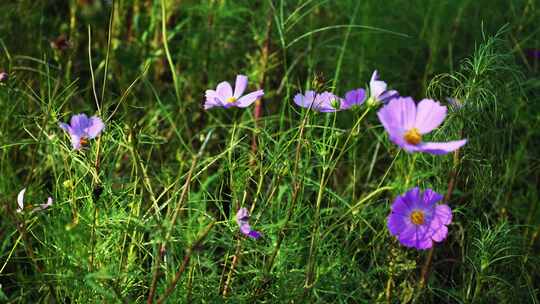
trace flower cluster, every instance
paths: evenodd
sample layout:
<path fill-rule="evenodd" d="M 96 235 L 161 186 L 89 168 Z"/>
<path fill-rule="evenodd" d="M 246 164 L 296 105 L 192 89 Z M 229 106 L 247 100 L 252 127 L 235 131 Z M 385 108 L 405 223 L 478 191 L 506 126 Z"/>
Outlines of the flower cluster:
<path fill-rule="evenodd" d="M 345 93 L 344 98 L 327 91 L 319 92 L 311 90 L 296 94 L 293 99 L 295 105 L 311 110 L 324 113 L 333 113 L 350 109 L 365 103 L 371 108 L 383 105 L 376 115 L 389 136 L 390 141 L 409 153 L 421 152 L 437 155 L 447 154 L 458 149 L 467 143 L 466 139 L 443 142 L 434 142 L 424 141 L 424 136 L 431 132 L 442 124 L 447 115 L 447 107 L 432 99 L 424 99 L 417 103 L 410 97 L 401 97 L 396 90 L 389 90 L 386 82 L 380 80 L 377 70 L 372 73 L 367 92 L 364 88 L 353 89 Z M 434 242 L 440 242 L 446 238 L 448 231 L 447 227 L 452 221 L 452 211 L 447 204 L 436 204 L 442 200 L 442 196 L 431 189 L 423 191 L 416 187 L 395 199 L 387 222 L 389 231 L 405 246 L 420 249 L 432 248 Z M 237 75 L 234 92 L 229 82 L 221 82 L 215 90 L 207 90 L 204 108 L 209 109 L 215 107 L 229 108 L 234 107 L 245 108 L 264 96 L 263 90 L 258 90 L 243 96 L 248 84 L 247 76 Z M 237 211 L 236 218 L 241 233 L 249 237 L 257 239 L 260 235 L 259 231 L 252 230 L 249 224 L 249 214 L 247 208 L 242 208 Z M 458 99 L 449 99 L 449 103 L 455 111 L 462 106 Z"/>
<path fill-rule="evenodd" d="M 299 93 L 294 96 L 293 100 L 296 105 L 315 111 L 326 113 L 347 110 L 365 103 L 371 108 L 379 105 L 383 105 L 376 115 L 389 136 L 390 140 L 408 153 L 423 152 L 437 155 L 446 154 L 459 148 L 466 144 L 466 139 L 444 142 L 425 142 L 423 137 L 441 125 L 446 117 L 448 109 L 437 101 L 424 99 L 417 103 L 410 97 L 401 97 L 396 90 L 388 90 L 387 83 L 379 79 L 378 71 L 374 71 L 371 78 L 368 91 L 362 88 L 358 88 L 348 91 L 343 98 L 327 91 L 319 92 L 308 90 L 303 94 Z M 448 226 L 452 220 L 452 211 L 448 205 L 438 203 L 443 197 L 431 189 L 422 191 L 416 186 L 394 200 L 387 222 L 388 230 L 405 246 L 420 249 L 432 248 L 434 242 L 440 242 L 445 239 L 448 233 Z M 204 108 L 209 109 L 216 107 L 230 108 L 234 107 L 245 108 L 263 97 L 265 91 L 257 90 L 244 95 L 248 85 L 248 78 L 244 75 L 237 75 L 234 91 L 229 83 L 225 81 L 218 84 L 216 90 L 206 90 Z M 70 137 L 73 150 L 79 150 L 89 144 L 89 140 L 98 137 L 106 126 L 99 116 L 89 117 L 85 114 L 78 114 L 71 117 L 70 123 L 60 123 L 59 125 Z M 249 223 L 249 210 L 241 207 L 236 214 L 236 221 L 242 234 L 254 239 L 261 238 L 261 233 L 252 229 Z M 26 189 L 22 189 L 17 198 L 17 213 L 22 213 L 24 209 L 24 197 Z M 50 196 L 47 201 L 31 211 L 44 210 L 52 205 L 53 201 Z M 461 105 L 457 99 L 450 99 L 449 103 L 456 107 Z M 7 78 L 6 74 L 1 77 Z"/>

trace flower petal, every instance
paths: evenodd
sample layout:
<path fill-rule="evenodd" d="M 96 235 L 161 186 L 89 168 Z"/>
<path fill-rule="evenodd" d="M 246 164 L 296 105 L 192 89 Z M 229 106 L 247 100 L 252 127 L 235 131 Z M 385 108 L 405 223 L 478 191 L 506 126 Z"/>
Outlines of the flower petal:
<path fill-rule="evenodd" d="M 408 215 L 410 211 L 412 211 L 411 204 L 406 201 L 404 196 L 397 196 L 392 205 L 391 210 L 394 213 L 399 214 L 403 216 L 407 216 Z"/>
<path fill-rule="evenodd" d="M 206 90 L 205 94 L 206 100 L 204 104 L 204 109 L 206 110 L 216 106 L 220 106 L 222 105 L 217 97 L 217 92 L 214 90 Z"/>
<path fill-rule="evenodd" d="M 17 200 L 18 207 L 16 211 L 19 213 L 23 211 L 24 207 L 24 197 L 26 189 L 27 188 L 24 188 L 18 193 Z"/>
<path fill-rule="evenodd" d="M 104 128 L 105 126 L 101 118 L 100 118 L 96 116 L 92 116 L 89 121 L 89 125 L 88 126 L 85 130 L 85 132 L 90 139 L 97 137 L 101 132 Z"/>
<path fill-rule="evenodd" d="M 360 105 L 365 101 L 366 97 L 366 93 L 364 89 L 361 88 L 349 91 L 345 94 L 345 98 L 344 100 L 341 104 L 341 109 L 348 109 L 356 105 Z"/>
<path fill-rule="evenodd" d="M 429 230 L 429 227 L 425 226 L 417 226 L 417 228 L 415 234 L 415 248 L 422 250 L 428 249 L 432 247 L 433 246 L 432 235 Z"/>
<path fill-rule="evenodd" d="M 300 93 L 295 95 L 294 100 L 295 103 L 299 106 L 307 108 L 311 107 L 314 101 L 316 94 L 314 91 L 310 90 L 305 92 L 305 96 Z"/>
<path fill-rule="evenodd" d="M 409 208 L 410 210 L 417 209 L 423 209 L 421 205 L 421 193 L 419 188 L 418 187 L 414 187 L 408 191 L 404 194 L 403 199 Z"/>
<path fill-rule="evenodd" d="M 400 108 L 393 99 L 391 102 L 380 109 L 377 113 L 377 115 L 381 123 L 389 135 L 391 140 L 395 143 L 401 146 L 400 143 L 404 142 L 403 138 L 403 134 L 405 131 L 401 123 L 401 117 Z"/>
<path fill-rule="evenodd" d="M 235 84 L 234 97 L 238 99 L 244 92 L 246 88 L 248 83 L 248 79 L 247 76 L 243 75 L 237 75 Z"/>
<path fill-rule="evenodd" d="M 419 131 L 422 135 L 430 132 L 434 129 L 438 127 L 444 120 L 447 114 L 447 110 L 446 106 L 442 106 L 440 103 L 430 99 L 424 99 L 419 102 L 417 107 L 416 118 L 414 125 Z"/>
<path fill-rule="evenodd" d="M 257 100 L 261 98 L 264 94 L 264 90 L 260 90 L 253 92 L 246 95 L 238 99 L 239 100 L 233 104 L 238 107 L 243 108 L 247 107 Z"/>
<path fill-rule="evenodd" d="M 243 223 L 245 224 L 240 225 L 240 231 L 245 235 L 249 235 L 250 231 L 251 233 L 251 228 L 249 224 L 247 223 Z"/>
<path fill-rule="evenodd" d="M 71 135 L 70 133 L 72 146 L 74 150 L 79 150 L 81 147 L 81 137 L 80 137 L 76 134 L 72 133 Z"/>
<path fill-rule="evenodd" d="M 84 134 L 84 130 L 88 127 L 89 123 L 89 120 L 86 114 L 82 113 L 82 114 L 73 115 L 70 121 L 71 131 L 70 133 L 75 134 L 79 135 L 77 136 L 81 136 Z"/>
<path fill-rule="evenodd" d="M 53 201 L 52 197 L 48 197 L 47 202 L 44 204 L 40 204 L 41 209 L 45 209 L 51 206 L 52 206 L 53 202 Z"/>
<path fill-rule="evenodd" d="M 253 230 L 251 230 L 247 235 L 247 236 L 252 238 L 257 239 L 261 236 L 260 232 Z"/>
<path fill-rule="evenodd" d="M 225 81 L 218 84 L 216 92 L 217 92 L 217 96 L 222 102 L 226 102 L 228 98 L 232 97 L 233 95 L 232 88 L 230 84 L 227 82 Z"/>
<path fill-rule="evenodd" d="M 422 201 L 424 206 L 429 207 L 435 206 L 435 204 L 443 199 L 443 196 L 440 194 L 436 192 L 431 189 L 426 189 L 423 193 Z"/>
<path fill-rule="evenodd" d="M 441 225 L 435 230 L 433 232 L 431 237 L 433 241 L 437 242 L 441 242 L 446 238 L 448 233 L 448 229 L 445 225 Z"/>
<path fill-rule="evenodd" d="M 69 133 L 71 129 L 70 125 L 69 125 L 66 123 L 59 123 L 60 128 L 61 128 L 65 131 Z"/>
<path fill-rule="evenodd" d="M 443 204 L 441 205 L 437 205 L 435 209 L 435 218 L 436 216 L 440 220 L 443 225 L 449 225 L 452 221 L 452 211 L 450 207 L 447 205 Z"/>
<path fill-rule="evenodd" d="M 312 108 L 320 112 L 335 112 L 339 110 L 339 106 L 335 107 L 334 108 L 335 103 L 336 105 L 340 103 L 341 103 L 341 101 L 338 97 L 331 93 L 326 91 L 321 93 L 316 96 L 314 104 Z"/>
<path fill-rule="evenodd" d="M 237 211 L 236 216 L 236 220 L 239 224 L 240 225 L 244 223 L 247 219 L 249 217 L 249 213 L 247 209 L 248 208 L 241 208 Z"/>
<path fill-rule="evenodd" d="M 387 227 L 392 235 L 397 236 L 408 227 L 408 225 L 404 219 L 405 219 L 404 215 L 392 212 L 388 217 L 387 222 Z"/>
<path fill-rule="evenodd" d="M 378 100 L 383 103 L 386 103 L 395 98 L 399 97 L 399 95 L 398 91 L 394 90 L 389 90 L 384 92 L 378 96 Z"/>
<path fill-rule="evenodd" d="M 386 82 L 378 80 L 379 76 L 377 70 L 375 70 L 372 75 L 370 82 L 370 95 L 376 98 L 378 98 L 387 88 L 387 86 Z"/>
<path fill-rule="evenodd" d="M 454 141 L 444 142 L 426 142 L 419 144 L 421 145 L 416 146 L 418 151 L 424 152 L 436 155 L 443 155 L 458 149 L 467 143 L 467 139 Z"/>

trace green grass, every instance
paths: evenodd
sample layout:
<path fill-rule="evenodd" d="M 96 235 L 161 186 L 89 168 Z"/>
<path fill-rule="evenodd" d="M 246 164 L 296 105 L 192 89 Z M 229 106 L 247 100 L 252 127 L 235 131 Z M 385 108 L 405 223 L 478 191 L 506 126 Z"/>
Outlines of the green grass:
<path fill-rule="evenodd" d="M 535 1 L 426 1 L 337 1 L 113 0 L 113 6 L 104 1 L 17 1 L 0 3 L 0 68 L 10 73 L 10 80 L 0 86 L 0 242 L 0 303 L 144 303 L 153 292 L 153 302 L 234 303 L 539 303 L 539 239 L 540 127 L 540 59 L 529 58 L 525 49 L 540 48 L 539 7 Z M 459 153 L 442 156 L 406 153 L 390 142 L 376 115 L 377 109 L 365 107 L 332 115 L 297 108 L 291 100 L 295 93 L 311 88 L 330 90 L 341 95 L 352 88 L 365 87 L 374 68 L 395 89 L 418 100 L 429 96 L 446 104 L 445 97 L 457 97 L 466 103 L 460 111 L 450 111 L 444 125 L 430 136 L 436 140 L 468 138 L 468 143 Z M 402 247 L 385 227 L 393 198 L 414 186 L 450 194 L 448 203 L 455 213 L 447 239 L 431 252 Z M 262 115 L 258 120 L 253 108 L 203 110 L 204 91 L 241 73 L 249 76 L 251 89 L 264 88 Z M 72 151 L 69 139 L 57 125 L 80 112 L 99 115 L 107 122 L 105 132 L 82 152 Z M 233 216 L 241 206 L 252 210 L 251 224 L 264 235 L 257 241 L 241 236 Z M 43 212 L 16 214 L 16 194 L 26 186 L 26 203 L 41 204 L 51 195 L 55 205 Z M 64 34 L 71 47 L 63 51 L 51 48 L 50 42 Z"/>

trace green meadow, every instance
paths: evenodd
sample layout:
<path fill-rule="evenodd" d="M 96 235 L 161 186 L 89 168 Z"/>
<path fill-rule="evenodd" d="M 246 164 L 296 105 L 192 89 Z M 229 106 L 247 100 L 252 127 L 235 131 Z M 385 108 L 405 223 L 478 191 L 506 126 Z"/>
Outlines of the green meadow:
<path fill-rule="evenodd" d="M 107 0 L 5 0 L 0 3 L 0 75 L 0 303 L 540 303 L 540 4 L 535 0 Z M 413 187 L 441 194 L 435 206 L 448 205 L 453 215 L 442 240 L 427 239 L 430 248 L 408 245 L 387 227 L 396 202 Z M 389 88 L 418 101 L 434 99 L 447 111 L 443 122 L 427 135 L 399 129 L 399 118 L 390 125 L 408 134 L 396 139 L 381 119 L 381 111 L 398 100 L 377 101 L 370 81 L 374 70 Z M 204 104 L 218 100 L 207 92 L 227 80 L 234 90 L 236 75 L 248 76 L 247 93 L 264 89 L 264 95 L 244 108 L 231 99 L 206 110 Z M 105 128 L 93 135 L 76 135 L 71 129 L 59 127 L 80 112 L 102 121 Z M 467 138 L 467 144 L 440 156 L 427 151 L 410 152 L 407 148 L 426 141 L 445 142 Z M 329 112 L 315 106 L 298 107 L 294 97 L 308 91 L 333 93 Z M 353 107 L 337 111 L 348 91 L 365 88 L 366 98 Z M 417 226 L 431 219 L 427 213 L 405 216 Z M 250 216 L 237 217 L 239 208 L 246 208 Z"/>

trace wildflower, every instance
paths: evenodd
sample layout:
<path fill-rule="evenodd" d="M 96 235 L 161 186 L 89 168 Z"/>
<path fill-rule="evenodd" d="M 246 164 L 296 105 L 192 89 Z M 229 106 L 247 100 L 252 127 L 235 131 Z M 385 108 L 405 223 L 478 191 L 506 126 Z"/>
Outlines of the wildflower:
<path fill-rule="evenodd" d="M 343 99 L 331 93 L 326 91 L 321 93 L 317 93 L 310 90 L 305 92 L 305 95 L 299 94 L 295 95 L 294 102 L 299 106 L 306 108 L 310 108 L 317 111 L 322 112 L 334 112 L 346 109 L 342 107 L 345 103 Z"/>
<path fill-rule="evenodd" d="M 247 209 L 245 208 L 240 208 L 237 213 L 236 216 L 236 220 L 240 228 L 241 233 L 242 233 L 247 236 L 256 239 L 258 239 L 261 235 L 258 231 L 252 230 L 249 224 L 249 213 Z"/>
<path fill-rule="evenodd" d="M 345 94 L 345 99 L 343 103 L 342 101 L 341 107 L 342 105 L 342 109 L 348 109 L 354 106 L 360 106 L 365 101 L 366 97 L 366 91 L 361 88 L 353 90 L 349 91 Z"/>
<path fill-rule="evenodd" d="M 17 213 L 22 213 L 24 209 L 24 197 L 26 189 L 27 188 L 23 188 L 19 193 L 17 197 L 17 202 L 18 206 L 16 210 Z M 40 204 L 39 207 L 34 208 L 32 211 L 33 212 L 46 209 L 51 206 L 52 206 L 54 200 L 50 197 L 48 197 L 47 202 L 43 204 Z"/>
<path fill-rule="evenodd" d="M 237 75 L 235 85 L 234 94 L 230 84 L 227 81 L 219 83 L 216 90 L 205 90 L 206 101 L 204 107 L 205 110 L 218 106 L 226 108 L 233 107 L 238 107 L 243 108 L 247 107 L 264 95 L 264 90 L 258 90 L 242 96 L 248 84 L 248 78 L 244 75 Z"/>
<path fill-rule="evenodd" d="M 9 77 L 8 73 L 7 73 L 3 71 L 1 71 L 0 74 L 0 84 L 1 84 L 5 83 L 8 79 Z"/>
<path fill-rule="evenodd" d="M 446 142 L 423 142 L 422 136 L 436 128 L 441 124 L 446 116 L 447 110 L 446 106 L 441 106 L 440 103 L 430 99 L 423 99 L 417 106 L 411 97 L 399 97 L 392 100 L 380 110 L 377 114 L 386 131 L 389 133 L 390 140 L 408 152 L 425 152 L 438 155 L 445 154 L 455 150 L 464 145 L 468 141 L 465 139 Z"/>
<path fill-rule="evenodd" d="M 391 208 L 391 212 L 387 219 L 387 226 L 391 234 L 397 238 L 402 245 L 419 249 L 427 249 L 433 247 L 433 241 L 440 242 L 446 238 L 448 231 L 447 226 L 452 222 L 452 212 L 449 206 L 444 204 L 436 204 L 444 197 L 431 189 L 427 189 L 422 193 L 417 186 L 404 194 L 396 198 L 393 203 Z"/>
<path fill-rule="evenodd" d="M 96 137 L 100 134 L 104 127 L 104 123 L 99 117 L 95 116 L 88 118 L 86 114 L 77 114 L 72 117 L 69 125 L 65 123 L 60 123 L 60 127 L 67 132 L 68 132 L 71 138 L 72 145 L 75 150 L 79 150 L 83 146 L 87 144 L 89 139 L 92 139 Z"/>
<path fill-rule="evenodd" d="M 381 103 L 386 103 L 390 100 L 399 96 L 398 92 L 395 90 L 387 90 L 387 83 L 381 80 L 379 80 L 379 76 L 377 70 L 375 70 L 372 75 L 369 85 L 369 89 L 370 97 L 367 101 L 368 105 L 377 105 Z"/>

